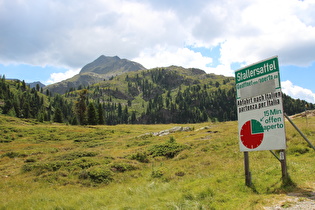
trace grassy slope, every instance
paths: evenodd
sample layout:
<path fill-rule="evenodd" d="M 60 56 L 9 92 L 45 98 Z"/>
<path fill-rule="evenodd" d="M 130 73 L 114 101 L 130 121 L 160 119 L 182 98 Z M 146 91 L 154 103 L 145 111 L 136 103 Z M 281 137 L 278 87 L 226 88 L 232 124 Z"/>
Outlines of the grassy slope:
<path fill-rule="evenodd" d="M 287 134 L 288 144 L 287 157 L 289 174 L 297 187 L 283 187 L 281 180 L 281 169 L 279 163 L 269 151 L 250 152 L 250 160 L 253 183 L 253 189 L 244 186 L 243 155 L 238 149 L 237 122 L 209 123 L 186 125 L 180 126 L 189 126 L 195 130 L 170 134 L 178 143 L 189 145 L 190 149 L 183 151 L 170 160 L 164 157 L 149 157 L 149 163 L 142 163 L 128 159 L 128 155 L 146 151 L 152 145 L 163 143 L 169 140 L 170 136 L 157 137 L 150 135 L 138 137 L 142 134 L 159 131 L 172 128 L 179 125 L 138 125 L 92 126 L 85 127 L 54 124 L 38 124 L 33 121 L 25 121 L 0 115 L 1 140 L 8 143 L 0 143 L 0 209 L 259 209 L 265 206 L 269 206 L 283 197 L 286 192 L 293 191 L 300 191 L 307 197 L 309 191 L 314 190 L 315 186 L 313 175 L 315 167 L 314 161 L 315 151 L 311 150 L 293 128 L 287 123 Z M 84 161 L 105 165 L 128 164 L 137 169 L 123 172 L 113 172 L 113 179 L 109 184 L 95 183 L 87 179 L 78 178 L 84 170 L 78 169 L 73 162 Z M 80 152 L 95 152 L 97 156 L 85 157 L 75 157 L 69 161 L 67 165 L 55 171 L 43 170 L 34 170 L 26 172 L 21 169 L 26 165 L 55 163 Z M 315 117 L 306 122 L 305 117 L 293 120 L 305 133 L 315 145 Z M 199 129 L 208 125 L 207 129 Z"/>

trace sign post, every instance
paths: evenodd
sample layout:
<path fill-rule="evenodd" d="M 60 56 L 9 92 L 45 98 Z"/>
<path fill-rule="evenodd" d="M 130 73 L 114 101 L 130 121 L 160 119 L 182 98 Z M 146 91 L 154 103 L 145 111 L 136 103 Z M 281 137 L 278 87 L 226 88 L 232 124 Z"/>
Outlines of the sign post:
<path fill-rule="evenodd" d="M 249 156 L 248 152 L 244 152 L 244 161 L 245 177 L 245 182 L 246 186 L 250 187 L 252 183 L 251 180 L 251 175 L 249 167 Z"/>
<path fill-rule="evenodd" d="M 275 56 L 240 69 L 235 72 L 236 88 L 237 93 L 236 97 L 238 119 L 239 139 L 239 143 L 240 151 L 244 152 L 264 150 L 285 150 L 286 148 L 285 131 L 281 87 L 279 71 L 278 57 Z"/>
<path fill-rule="evenodd" d="M 288 178 L 287 168 L 286 159 L 286 155 L 285 150 L 280 150 L 280 160 L 282 171 L 282 178 L 283 180 L 287 180 Z"/>

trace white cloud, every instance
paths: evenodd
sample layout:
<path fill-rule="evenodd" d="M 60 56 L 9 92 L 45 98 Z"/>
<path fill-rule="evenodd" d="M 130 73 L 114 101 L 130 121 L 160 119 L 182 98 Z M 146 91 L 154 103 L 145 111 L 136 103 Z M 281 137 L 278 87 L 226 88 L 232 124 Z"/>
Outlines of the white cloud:
<path fill-rule="evenodd" d="M 206 67 L 205 69 L 207 73 L 214 73 L 218 75 L 231 76 L 235 77 L 234 70 L 232 70 L 230 65 L 225 64 L 221 64 L 215 67 Z"/>
<path fill-rule="evenodd" d="M 61 81 L 72 77 L 80 72 L 80 69 L 75 69 L 77 70 L 69 70 L 63 73 L 53 73 L 51 74 L 49 79 L 48 80 L 47 82 L 46 80 L 46 84 L 51 84 L 56 83 Z"/>
<path fill-rule="evenodd" d="M 228 76 L 234 76 L 234 72 L 229 65 L 225 65 L 221 64 L 215 67 L 211 67 L 214 60 L 210 57 L 203 56 L 200 52 L 196 52 L 190 49 L 186 48 L 175 48 L 171 49 L 166 47 L 157 46 L 153 49 L 147 49 L 141 52 L 139 57 L 134 58 L 133 60 L 141 64 L 147 68 L 161 67 L 174 65 L 181 66 L 185 68 L 198 68 L 207 72 L 207 73 L 211 73 L 220 74 Z"/>
<path fill-rule="evenodd" d="M 236 18 L 232 15 L 218 24 L 225 24 L 228 29 L 224 31 L 218 36 L 225 39 L 222 43 L 221 56 L 221 63 L 244 62 L 247 64 L 276 55 L 279 55 L 282 65 L 290 65 L 309 66 L 315 59 L 315 27 L 309 19 L 306 21 L 300 14 L 304 12 L 314 11 L 315 3 L 313 0 L 313 6 L 305 7 L 305 4 L 310 4 L 310 1 L 283 0 L 273 1 L 268 0 L 264 1 L 255 1 L 241 9 L 235 5 L 229 6 L 230 10 L 234 6 L 237 10 L 233 14 L 238 13 L 237 21 L 230 20 L 229 18 Z"/>
<path fill-rule="evenodd" d="M 148 3 L 133 1 L 121 0 L 117 1 L 107 0 L 81 1 L 62 1 L 58 0 L 47 3 L 43 3 L 38 0 L 14 0 L 3 2 L 4 6 L 0 8 L 0 27 L 5 29 L 0 31 L 0 48 L 1 52 L 0 59 L 1 62 L 12 62 L 14 61 L 44 66 L 46 65 L 65 66 L 69 66 L 72 68 L 79 68 L 102 54 L 110 56 L 117 55 L 124 58 L 132 58 L 138 56 L 141 51 L 145 48 L 153 48 L 158 44 L 162 45 L 179 46 L 183 43 L 188 32 L 185 27 L 171 10 L 156 10 Z"/>
<path fill-rule="evenodd" d="M 310 103 L 315 103 L 315 92 L 314 94 L 311 90 L 298 86 L 294 85 L 291 81 L 287 80 L 288 81 L 281 82 L 282 90 L 285 94 L 289 95 L 293 98 L 298 99 L 298 98 L 306 101 Z"/>
<path fill-rule="evenodd" d="M 139 57 L 133 59 L 133 60 L 142 64 L 147 68 L 161 67 L 166 66 L 176 65 L 181 66 L 188 68 L 199 68 L 203 69 L 208 64 L 212 63 L 212 58 L 202 56 L 202 54 L 198 52 L 195 52 L 187 48 L 168 49 L 167 47 L 157 46 L 153 49 L 147 49 L 141 52 Z"/>
<path fill-rule="evenodd" d="M 279 56 L 280 65 L 308 66 L 315 61 L 315 0 L 263 0 L 187 0 L 183 1 L 151 0 L 113 0 L 72 1 L 57 0 L 45 2 L 40 0 L 16 0 L 0 1 L 0 63 L 21 63 L 42 66 L 66 67 L 72 69 L 80 68 L 103 54 L 109 56 L 117 55 L 122 58 L 135 60 L 147 67 L 177 65 L 185 67 L 194 67 L 218 74 L 233 75 L 231 68 L 232 63 L 249 64 L 275 55 Z M 186 48 L 187 45 L 199 47 L 210 48 L 220 46 L 220 54 L 215 56 L 220 61 L 215 67 L 207 65 L 212 62 L 212 55 L 202 55 Z M 50 77 L 50 82 L 58 81 L 62 77 L 59 73 Z"/>
<path fill-rule="evenodd" d="M 278 54 L 284 65 L 308 65 L 315 60 L 315 2 L 311 0 L 300 1 L 296 0 L 255 0 L 251 1 L 245 0 L 232 1 L 226 0 L 210 0 L 206 1 L 196 0 L 188 0 L 184 3 L 177 1 L 133 1 L 123 0 L 64 1 L 60 0 L 45 2 L 38 0 L 13 0 L 1 2 L 0 13 L 0 27 L 4 29 L 0 33 L 0 61 L 14 61 L 39 65 L 56 65 L 71 66 L 71 68 L 79 68 L 102 54 L 118 56 L 131 59 L 139 56 L 145 49 L 154 50 L 157 45 L 173 48 L 183 48 L 185 44 L 190 42 L 197 45 L 210 48 L 221 44 L 221 64 L 226 66 L 234 62 L 244 62 L 249 63 Z"/>

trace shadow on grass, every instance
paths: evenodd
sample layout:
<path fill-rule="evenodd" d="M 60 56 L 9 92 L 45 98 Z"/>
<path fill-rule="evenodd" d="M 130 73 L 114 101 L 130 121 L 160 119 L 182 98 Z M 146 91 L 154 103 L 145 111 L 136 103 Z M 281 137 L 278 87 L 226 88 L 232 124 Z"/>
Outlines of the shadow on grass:
<path fill-rule="evenodd" d="M 260 193 L 265 194 L 280 194 L 294 192 L 300 188 L 297 188 L 297 184 L 292 180 L 290 176 L 284 178 L 282 178 L 277 181 L 266 188 L 265 191 L 262 189 L 258 190 L 255 185 L 255 184 L 251 182 L 250 184 L 245 184 L 246 186 L 247 187 L 252 190 L 253 193 L 260 194 Z"/>
<path fill-rule="evenodd" d="M 295 188 L 297 189 L 293 192 L 287 193 L 287 196 L 302 198 L 305 198 L 315 201 L 315 193 L 313 189 L 309 189 Z"/>
<path fill-rule="evenodd" d="M 294 183 L 292 179 L 288 176 L 288 178 L 287 179 L 283 179 L 283 182 L 281 187 L 283 188 L 288 196 L 303 198 L 306 198 L 315 201 L 315 194 L 314 189 L 308 188 L 302 188 L 298 187 L 296 183 Z"/>
<path fill-rule="evenodd" d="M 271 187 L 267 189 L 267 193 L 274 194 L 278 194 L 291 192 L 296 190 L 297 186 L 297 184 L 293 181 L 289 175 L 287 177 L 283 177 L 278 181 L 272 185 L 271 186 Z"/>
<path fill-rule="evenodd" d="M 250 184 L 246 184 L 247 187 L 252 190 L 253 193 L 258 194 L 259 194 L 259 193 L 256 188 L 254 184 L 251 182 Z"/>
<path fill-rule="evenodd" d="M 281 178 L 282 182 L 281 188 L 286 191 L 291 191 L 296 189 L 297 188 L 297 184 L 293 181 L 289 175 L 286 176 L 288 177 L 283 177 Z"/>
<path fill-rule="evenodd" d="M 314 189 L 306 188 L 301 188 L 293 181 L 289 175 L 288 176 L 288 177 L 281 178 L 278 182 L 274 183 L 268 190 L 267 188 L 267 193 L 274 194 L 286 194 L 289 196 L 301 197 L 308 198 L 315 201 L 315 194 Z M 280 185 L 279 187 L 277 187 L 275 186 Z M 281 181 L 281 185 L 280 184 Z"/>
<path fill-rule="evenodd" d="M 280 188 L 274 193 L 282 193 L 287 194 L 285 195 L 292 198 L 286 198 L 286 199 L 282 201 L 281 207 L 284 208 L 301 209 L 314 209 L 314 207 L 313 203 L 315 200 L 315 193 L 314 188 L 304 188 L 298 187 L 296 183 L 295 184 L 289 176 L 287 179 L 282 179 L 282 184 Z"/>

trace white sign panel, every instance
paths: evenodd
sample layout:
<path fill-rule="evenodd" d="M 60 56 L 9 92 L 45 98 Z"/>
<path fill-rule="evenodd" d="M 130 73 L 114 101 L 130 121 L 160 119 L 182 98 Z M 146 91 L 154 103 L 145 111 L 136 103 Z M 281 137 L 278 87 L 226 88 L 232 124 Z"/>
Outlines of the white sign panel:
<path fill-rule="evenodd" d="M 285 132 L 281 87 L 279 71 L 278 57 L 273 57 L 262 61 L 243 68 L 236 71 L 235 74 L 237 97 L 237 111 L 238 117 L 239 139 L 240 151 L 272 150 L 286 149 Z"/>

